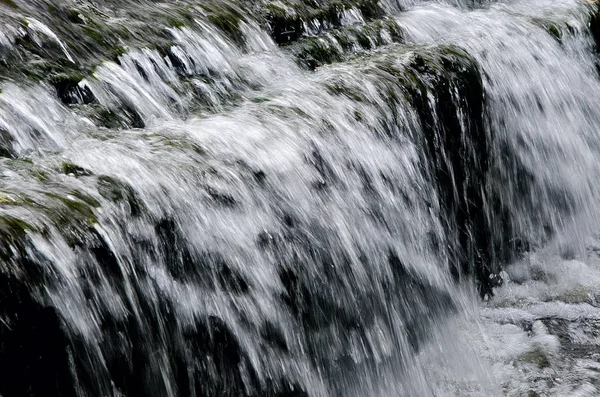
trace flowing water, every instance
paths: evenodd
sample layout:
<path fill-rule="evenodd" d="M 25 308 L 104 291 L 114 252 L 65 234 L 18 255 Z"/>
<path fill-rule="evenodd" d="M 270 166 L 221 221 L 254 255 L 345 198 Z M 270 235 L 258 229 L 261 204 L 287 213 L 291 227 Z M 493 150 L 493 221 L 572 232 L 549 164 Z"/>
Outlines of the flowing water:
<path fill-rule="evenodd" d="M 0 7 L 0 396 L 593 396 L 600 395 L 600 214 L 600 82 L 595 38 L 599 38 L 600 18 L 595 3 L 574 0 L 273 2 L 268 1 L 200 2 L 3 0 Z"/>

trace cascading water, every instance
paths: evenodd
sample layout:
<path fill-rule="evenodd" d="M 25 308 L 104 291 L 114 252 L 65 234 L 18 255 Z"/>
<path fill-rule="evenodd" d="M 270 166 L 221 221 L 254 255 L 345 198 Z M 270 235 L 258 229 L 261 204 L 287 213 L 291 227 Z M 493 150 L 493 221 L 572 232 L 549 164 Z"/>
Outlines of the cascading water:
<path fill-rule="evenodd" d="M 0 396 L 594 396 L 600 393 L 599 309 L 600 272 L 597 207 L 600 191 L 599 83 L 595 40 L 600 26 L 596 3 L 565 0 L 459 2 L 327 1 L 112 2 L 0 0 Z"/>

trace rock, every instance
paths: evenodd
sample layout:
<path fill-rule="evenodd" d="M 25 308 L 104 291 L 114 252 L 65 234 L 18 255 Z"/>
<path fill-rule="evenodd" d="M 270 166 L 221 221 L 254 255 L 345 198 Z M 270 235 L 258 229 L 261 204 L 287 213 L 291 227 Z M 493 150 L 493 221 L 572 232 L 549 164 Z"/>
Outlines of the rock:
<path fill-rule="evenodd" d="M 66 162 L 62 164 L 62 170 L 64 174 L 68 175 L 72 175 L 77 177 L 82 176 L 90 176 L 91 172 L 81 167 L 71 163 L 66 163 Z"/>
<path fill-rule="evenodd" d="M 345 20 L 345 15 L 354 15 L 355 19 L 359 21 L 370 20 L 383 17 L 384 12 L 377 1 L 369 0 L 357 0 L 336 1 L 327 0 L 323 1 L 301 1 L 279 2 L 271 1 L 263 3 L 260 7 L 260 12 L 265 20 L 274 41 L 281 45 L 288 44 L 308 35 L 321 34 L 336 28 L 340 28 L 352 23 Z"/>
<path fill-rule="evenodd" d="M 396 42 L 402 42 L 404 34 L 400 26 L 393 19 L 383 19 L 356 26 L 336 29 L 326 34 L 313 37 L 303 38 L 285 48 L 298 59 L 299 64 L 311 70 L 328 63 L 338 62 L 359 52 L 367 51 L 379 46 Z"/>
<path fill-rule="evenodd" d="M 52 78 L 51 83 L 57 91 L 57 95 L 64 104 L 69 105 L 80 105 L 89 104 L 95 102 L 96 100 L 89 87 L 81 82 L 81 78 L 75 77 L 59 76 Z"/>

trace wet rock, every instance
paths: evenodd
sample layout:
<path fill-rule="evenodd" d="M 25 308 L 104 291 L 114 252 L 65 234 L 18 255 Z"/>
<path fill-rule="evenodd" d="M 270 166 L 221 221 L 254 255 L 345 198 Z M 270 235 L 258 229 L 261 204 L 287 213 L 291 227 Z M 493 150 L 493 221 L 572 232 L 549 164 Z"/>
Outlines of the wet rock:
<path fill-rule="evenodd" d="M 13 138 L 8 131 L 0 128 L 0 157 L 15 158 L 16 154 L 13 148 L 13 143 L 14 139 Z"/>
<path fill-rule="evenodd" d="M 390 292 L 395 291 L 402 294 L 404 300 L 401 304 L 401 314 L 403 319 L 406 323 L 406 329 L 407 339 L 415 351 L 419 351 L 421 344 L 428 339 L 430 325 L 427 313 L 438 315 L 455 311 L 456 307 L 451 297 L 445 291 L 441 291 L 435 287 L 411 272 L 392 251 L 389 255 L 388 260 L 393 276 L 393 285 L 384 285 Z"/>
<path fill-rule="evenodd" d="M 312 70 L 322 65 L 341 61 L 356 54 L 368 51 L 383 45 L 403 42 L 404 34 L 401 27 L 392 19 L 383 19 L 356 26 L 336 29 L 324 35 L 304 38 L 293 44 L 284 48 L 294 54 L 300 65 Z"/>
<path fill-rule="evenodd" d="M 264 171 L 260 170 L 253 172 L 253 176 L 258 183 L 262 185 L 265 182 L 266 178 L 266 174 Z"/>
<path fill-rule="evenodd" d="M 81 83 L 81 79 L 77 77 L 65 77 L 61 76 L 59 77 L 54 77 L 51 82 L 57 92 L 58 96 L 63 103 L 67 105 L 79 105 L 94 103 L 96 100 L 90 89 L 86 85 Z"/>
<path fill-rule="evenodd" d="M 458 279 L 464 274 L 473 274 L 478 281 L 481 295 L 491 294 L 492 288 L 489 277 L 495 265 L 492 262 L 492 234 L 485 211 L 487 200 L 485 192 L 480 187 L 485 186 L 489 166 L 488 139 L 484 125 L 484 91 L 480 71 L 476 61 L 464 51 L 456 47 L 446 46 L 430 52 L 415 52 L 405 70 L 398 70 L 386 62 L 380 62 L 379 68 L 397 78 L 401 92 L 417 111 L 424 131 L 423 142 L 426 158 L 433 175 L 440 197 L 440 204 L 445 214 L 443 218 L 447 235 L 458 239 L 445 243 L 451 247 L 456 247 L 451 253 L 451 270 Z M 390 92 L 391 99 L 398 94 Z"/>
<path fill-rule="evenodd" d="M 127 208 L 127 212 L 135 217 L 140 216 L 144 209 L 144 205 L 131 186 L 115 178 L 107 176 L 101 176 L 98 178 L 97 185 L 98 193 L 106 199 L 114 203 L 122 204 Z"/>
<path fill-rule="evenodd" d="M 97 125 L 112 129 L 120 129 L 141 128 L 145 128 L 145 123 L 139 112 L 131 106 L 123 103 L 118 109 L 100 107 L 90 115 L 95 120 Z"/>
<path fill-rule="evenodd" d="M 1 2 L 0 0 L 0 4 L 4 5 L 10 8 L 17 9 L 18 9 L 18 5 L 12 0 L 2 0 Z"/>
<path fill-rule="evenodd" d="M 548 356 L 541 348 L 537 348 L 533 350 L 522 355 L 520 358 L 522 361 L 536 365 L 540 369 L 542 369 L 550 367 L 550 362 Z"/>
<path fill-rule="evenodd" d="M 35 232 L 36 228 L 18 219 L 4 216 L 0 218 L 0 282 L 0 394 L 7 397 L 76 396 L 74 379 L 70 366 L 71 347 L 63 328 L 62 320 L 56 310 L 39 302 L 30 287 L 44 283 L 49 287 L 54 283 L 48 272 L 48 264 L 27 245 L 25 238 L 26 232 Z"/>
<path fill-rule="evenodd" d="M 266 322 L 262 331 L 262 335 L 268 343 L 285 352 L 289 350 L 287 342 L 283 333 L 273 322 Z"/>
<path fill-rule="evenodd" d="M 66 163 L 66 162 L 62 164 L 62 172 L 67 175 L 72 175 L 76 177 L 84 176 L 88 176 L 92 175 L 91 172 L 81 167 L 71 163 Z"/>
<path fill-rule="evenodd" d="M 321 2 L 311 1 L 302 1 L 282 3 L 278 2 L 268 2 L 260 7 L 269 29 L 272 37 L 279 45 L 289 44 L 308 34 L 321 34 L 332 29 L 344 26 L 344 13 L 351 12 L 360 15 L 359 19 L 365 19 L 369 20 L 382 17 L 384 13 L 378 2 L 370 0 L 356 1 L 352 0 L 339 2 L 326 0 Z"/>
<path fill-rule="evenodd" d="M 240 366 L 248 361 L 235 337 L 222 320 L 216 317 L 210 317 L 206 323 L 200 324 L 195 332 L 187 337 L 195 356 L 196 365 L 193 366 L 193 382 L 197 395 L 205 396 L 220 395 L 254 396 L 252 392 L 246 389 L 244 380 L 241 375 Z"/>
<path fill-rule="evenodd" d="M 600 5 L 596 1 L 592 1 L 590 7 L 590 11 L 589 26 L 592 36 L 594 39 L 598 50 L 600 50 Z"/>
<path fill-rule="evenodd" d="M 427 83 L 435 96 L 435 109 L 420 113 L 423 123 L 429 131 L 425 136 L 441 197 L 441 203 L 449 215 L 446 227 L 449 233 L 459 236 L 459 246 L 462 252 L 454 252 L 454 266 L 467 274 L 473 272 L 479 281 L 482 295 L 490 292 L 488 260 L 490 256 L 490 231 L 485 219 L 485 198 L 480 188 L 484 185 L 489 161 L 487 149 L 488 144 L 483 122 L 484 103 L 481 76 L 476 63 L 467 55 L 459 50 L 449 49 L 442 51 L 440 58 L 432 60 L 416 58 L 412 68 L 426 76 L 437 76 Z M 453 100 L 453 94 L 450 87 L 458 90 L 461 100 Z M 459 109 L 464 113 L 463 120 L 458 119 Z M 438 120 L 430 118 L 432 114 L 438 114 Z"/>
<path fill-rule="evenodd" d="M 282 242 L 281 236 L 277 234 L 266 231 L 259 232 L 257 239 L 257 244 L 261 249 L 266 250 L 273 250 L 277 249 Z"/>
<path fill-rule="evenodd" d="M 216 270 L 217 275 L 217 279 L 221 287 L 226 291 L 231 292 L 237 294 L 242 294 L 247 293 L 250 289 L 248 282 L 244 279 L 242 275 L 235 271 L 228 265 L 223 261 Z"/>
<path fill-rule="evenodd" d="M 206 191 L 211 201 L 218 205 L 229 208 L 233 208 L 238 204 L 234 197 L 227 193 L 219 191 L 215 188 L 210 186 L 206 186 Z"/>
<path fill-rule="evenodd" d="M 205 271 L 194 258 L 193 254 L 189 251 L 186 240 L 174 219 L 164 219 L 155 224 L 155 232 L 160 245 L 164 260 L 168 270 L 173 277 L 180 280 L 185 280 L 190 278 L 194 278 Z"/>
<path fill-rule="evenodd" d="M 20 304 L 17 309 L 17 318 L 10 328 L 2 333 L 2 339 L 0 343 L 0 392 L 7 397 L 20 397 L 26 395 L 31 397 L 56 396 L 68 397 L 77 395 L 74 386 L 74 381 L 69 364 L 69 355 L 68 340 L 63 332 L 60 318 L 54 309 L 50 307 L 45 307 L 32 302 Z M 20 297 L 26 301 L 27 292 Z"/>

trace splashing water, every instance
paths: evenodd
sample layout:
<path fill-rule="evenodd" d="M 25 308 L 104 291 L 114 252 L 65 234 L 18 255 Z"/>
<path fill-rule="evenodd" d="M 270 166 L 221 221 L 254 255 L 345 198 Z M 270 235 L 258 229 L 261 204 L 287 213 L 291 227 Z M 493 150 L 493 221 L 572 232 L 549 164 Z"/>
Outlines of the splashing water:
<path fill-rule="evenodd" d="M 598 308 L 597 206 L 600 182 L 598 132 L 600 88 L 595 40 L 598 16 L 596 5 L 573 0 L 489 2 L 217 2 L 207 5 L 193 3 L 24 2 L 0 1 L 0 164 L 0 395 L 12 396 L 591 396 L 599 394 Z"/>

